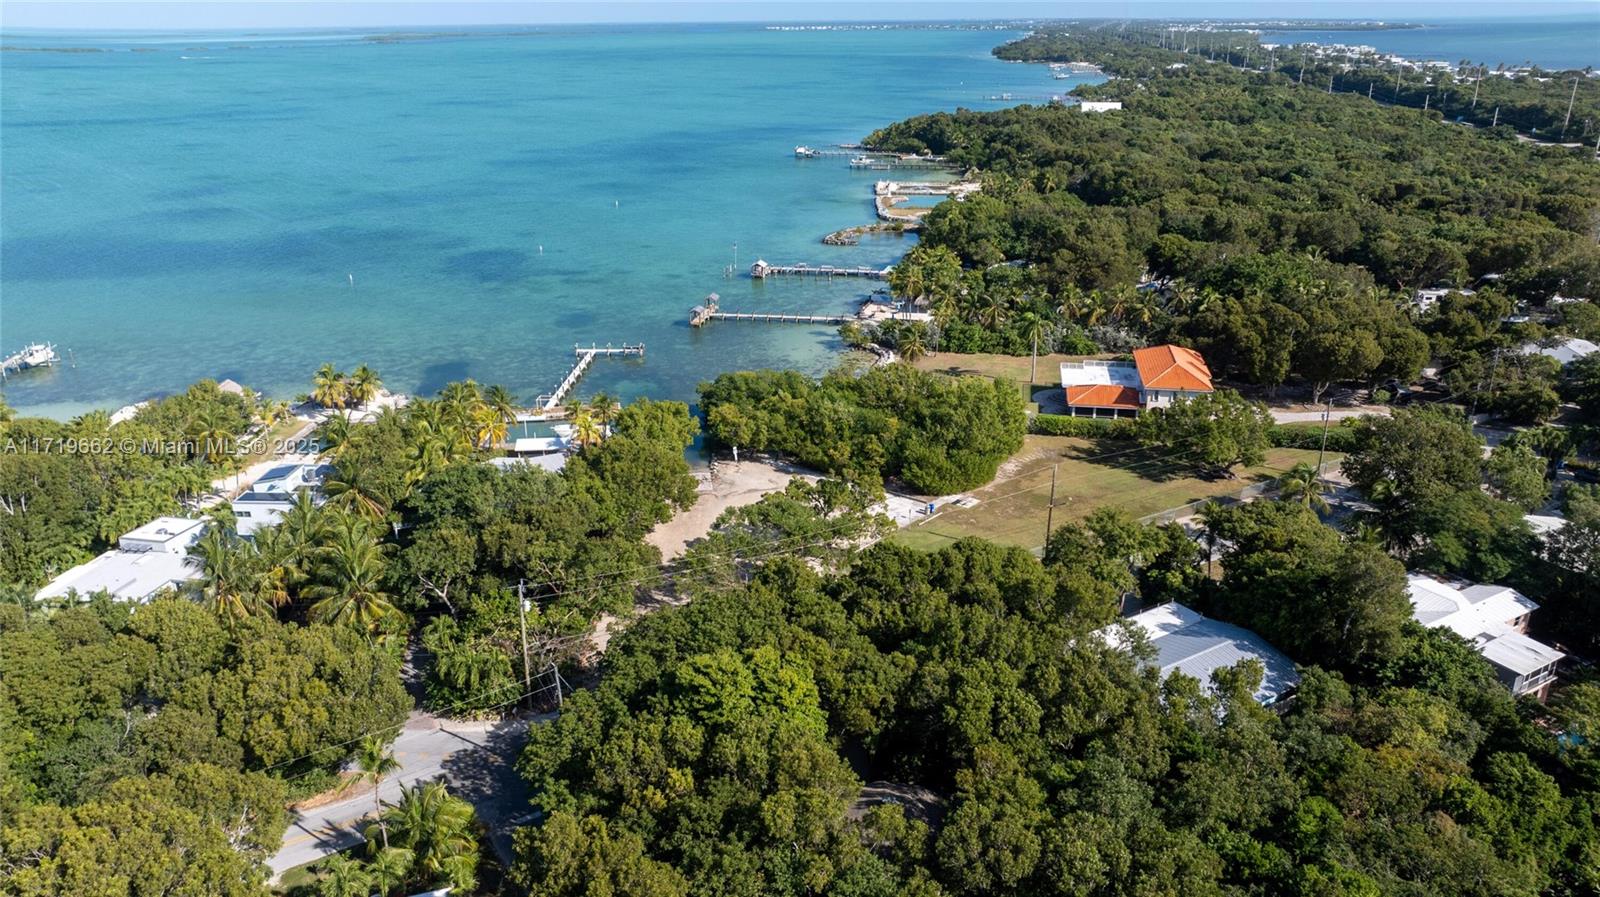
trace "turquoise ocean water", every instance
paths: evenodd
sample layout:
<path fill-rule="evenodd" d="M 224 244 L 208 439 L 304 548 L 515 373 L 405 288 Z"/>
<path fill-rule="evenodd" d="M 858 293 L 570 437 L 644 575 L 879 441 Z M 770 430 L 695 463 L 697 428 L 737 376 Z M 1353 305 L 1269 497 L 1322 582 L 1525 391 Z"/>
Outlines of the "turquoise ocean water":
<path fill-rule="evenodd" d="M 875 127 L 916 113 L 960 107 L 989 108 L 1071 88 L 1039 66 L 999 63 L 988 51 L 1014 33 L 976 30 L 774 31 L 751 27 L 580 29 L 379 42 L 354 33 L 57 36 L 5 34 L 4 44 L 95 48 L 109 52 L 3 52 L 0 64 L 0 348 L 47 340 L 71 351 L 72 364 L 11 378 L 4 396 L 21 411 L 61 416 L 172 392 L 201 377 L 231 378 L 286 398 L 306 391 L 318 364 L 372 364 L 394 391 L 429 392 L 462 377 L 509 385 L 525 402 L 553 387 L 571 362 L 573 342 L 645 342 L 645 361 L 599 360 L 579 391 L 691 399 L 697 382 L 731 368 L 792 366 L 816 373 L 832 365 L 840 345 L 832 327 L 720 323 L 692 332 L 686 311 L 713 290 L 729 310 L 852 311 L 869 282 L 754 282 L 742 275 L 752 260 L 887 265 L 910 245 L 904 238 L 873 238 L 856 247 L 821 246 L 825 232 L 871 220 L 870 186 L 883 172 L 851 172 L 844 159 L 796 161 L 793 146 L 858 140 Z M 737 242 L 738 276 L 725 278 Z"/>

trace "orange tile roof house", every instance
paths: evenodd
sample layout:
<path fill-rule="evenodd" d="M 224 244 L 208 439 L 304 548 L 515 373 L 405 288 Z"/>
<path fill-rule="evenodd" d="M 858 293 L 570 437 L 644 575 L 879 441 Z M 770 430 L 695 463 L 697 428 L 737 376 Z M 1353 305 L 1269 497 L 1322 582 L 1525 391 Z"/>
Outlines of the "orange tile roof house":
<path fill-rule="evenodd" d="M 1164 345 L 1135 350 L 1133 362 L 1093 360 L 1061 363 L 1061 379 L 1070 415 L 1130 416 L 1152 407 L 1164 407 L 1176 399 L 1213 391 L 1211 374 L 1202 356 L 1193 350 L 1173 345 Z"/>

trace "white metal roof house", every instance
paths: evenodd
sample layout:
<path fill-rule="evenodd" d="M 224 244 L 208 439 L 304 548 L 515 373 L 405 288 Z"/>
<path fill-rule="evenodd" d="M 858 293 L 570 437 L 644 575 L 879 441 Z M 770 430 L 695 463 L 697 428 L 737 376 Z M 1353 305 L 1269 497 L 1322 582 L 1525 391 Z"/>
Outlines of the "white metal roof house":
<path fill-rule="evenodd" d="M 1570 363 L 1600 350 L 1600 346 L 1591 341 L 1579 338 L 1563 338 L 1554 341 L 1525 343 L 1521 348 L 1521 353 L 1525 355 L 1540 354 L 1554 359 L 1564 366 Z"/>
<path fill-rule="evenodd" d="M 67 571 L 53 580 L 36 594 L 39 599 L 59 599 L 75 594 L 86 598 L 102 591 L 119 600 L 145 602 L 164 590 L 177 587 L 200 574 L 199 567 L 188 558 L 188 551 L 205 530 L 205 521 L 162 516 L 121 536 L 118 547 Z"/>
<path fill-rule="evenodd" d="M 1453 583 L 1422 574 L 1410 574 L 1408 581 L 1414 619 L 1425 626 L 1449 629 L 1474 644 L 1479 652 L 1494 666 L 1499 677 L 1515 695 L 1534 694 L 1542 698 L 1553 680 L 1563 652 L 1525 636 L 1528 620 L 1538 604 L 1511 587 L 1487 584 Z"/>
<path fill-rule="evenodd" d="M 1293 661 L 1258 635 L 1246 629 L 1207 617 L 1183 605 L 1173 602 L 1147 609 L 1122 621 L 1143 630 L 1157 652 L 1155 662 L 1163 679 L 1176 670 L 1198 679 L 1207 691 L 1211 690 L 1211 675 L 1216 670 L 1226 668 L 1248 659 L 1260 660 L 1264 671 L 1263 679 L 1255 694 L 1258 703 L 1270 706 L 1292 692 L 1300 680 Z M 1098 631 L 1112 645 L 1123 646 L 1121 623 Z"/>
<path fill-rule="evenodd" d="M 317 503 L 322 502 L 321 484 L 333 470 L 332 465 L 313 463 L 279 465 L 269 470 L 256 480 L 248 491 L 235 498 L 231 504 L 236 521 L 236 529 L 239 535 L 248 537 L 261 527 L 276 525 L 293 506 L 297 496 L 303 492 L 309 492 Z"/>

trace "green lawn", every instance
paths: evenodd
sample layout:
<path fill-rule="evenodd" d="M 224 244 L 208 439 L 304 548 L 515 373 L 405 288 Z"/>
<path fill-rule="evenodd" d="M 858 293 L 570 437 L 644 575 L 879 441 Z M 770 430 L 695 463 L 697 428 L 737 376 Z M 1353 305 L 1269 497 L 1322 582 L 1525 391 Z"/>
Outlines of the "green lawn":
<path fill-rule="evenodd" d="M 1060 363 L 1067 361 L 1080 361 L 1089 356 L 1073 356 L 1058 354 L 1041 354 L 1037 361 L 1037 378 L 1030 378 L 1032 357 L 989 354 L 937 353 L 920 359 L 914 364 L 919 370 L 953 376 L 980 376 L 1009 380 L 1016 383 L 1025 401 L 1031 405 L 1038 390 L 1060 386 Z"/>
<path fill-rule="evenodd" d="M 1118 508 L 1135 518 L 1174 508 L 1192 501 L 1234 493 L 1250 484 L 1277 477 L 1299 462 L 1316 463 L 1315 450 L 1270 448 L 1264 465 L 1239 471 L 1237 479 L 1201 480 L 1164 460 L 1164 450 L 1140 448 L 1121 442 L 1029 435 L 1022 450 L 1002 467 L 1001 479 L 970 493 L 980 504 L 970 509 L 949 506 L 927 522 L 904 528 L 890 538 L 919 549 L 934 550 L 962 537 L 973 536 L 1032 549 L 1043 544 L 1049 501 L 1052 464 L 1058 465 L 1054 523 L 1083 518 L 1100 507 Z"/>

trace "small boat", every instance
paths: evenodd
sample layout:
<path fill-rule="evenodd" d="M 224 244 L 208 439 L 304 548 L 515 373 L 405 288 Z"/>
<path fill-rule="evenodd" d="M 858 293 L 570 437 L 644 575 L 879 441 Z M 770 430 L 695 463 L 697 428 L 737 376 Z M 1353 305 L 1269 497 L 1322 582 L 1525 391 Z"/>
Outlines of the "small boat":
<path fill-rule="evenodd" d="M 816 151 L 808 146 L 800 145 L 795 147 L 794 153 L 797 158 L 808 158 L 816 155 Z"/>
<path fill-rule="evenodd" d="M 19 351 L 0 360 L 0 374 L 6 374 L 38 367 L 50 367 L 59 361 L 54 344 L 34 343 L 25 346 Z"/>
<path fill-rule="evenodd" d="M 892 167 L 888 161 L 881 159 L 863 155 L 851 158 L 849 163 L 851 168 L 882 170 L 887 170 Z"/>

